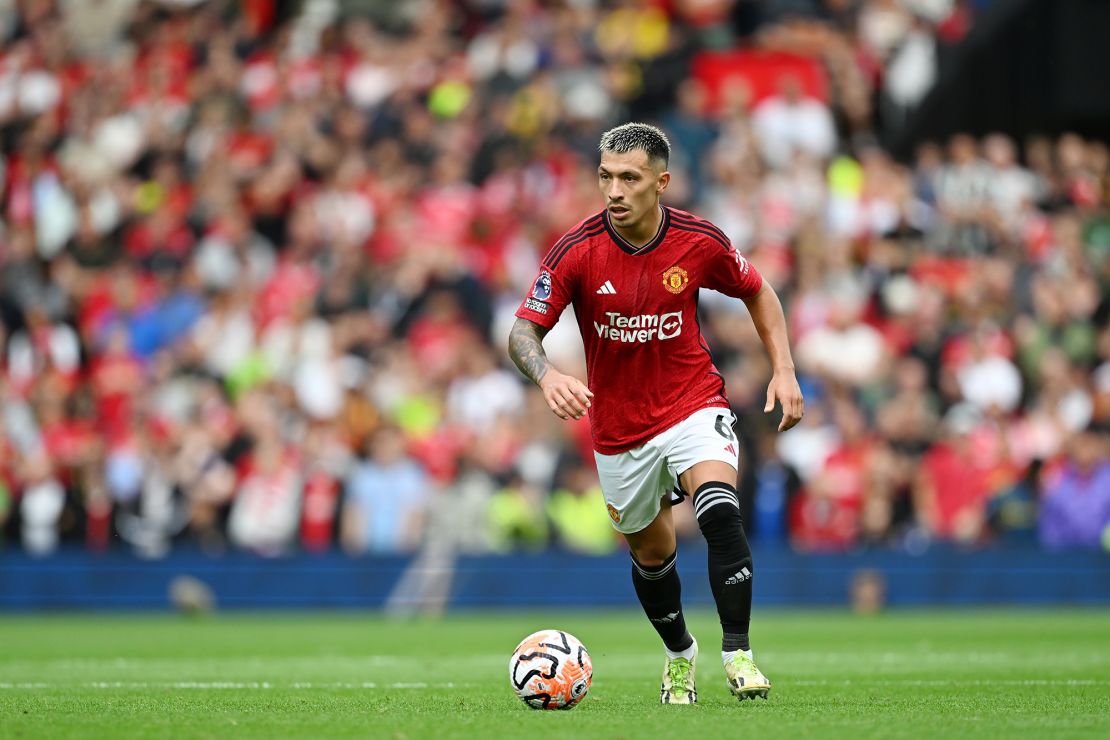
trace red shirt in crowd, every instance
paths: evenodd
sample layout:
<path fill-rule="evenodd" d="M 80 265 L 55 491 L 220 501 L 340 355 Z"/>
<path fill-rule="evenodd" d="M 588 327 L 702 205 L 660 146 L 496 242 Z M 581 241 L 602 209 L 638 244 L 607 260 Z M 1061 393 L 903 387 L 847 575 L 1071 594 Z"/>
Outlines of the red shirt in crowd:
<path fill-rule="evenodd" d="M 990 495 L 988 471 L 974 460 L 968 447 L 950 443 L 937 443 L 922 458 L 922 473 L 934 492 L 934 535 L 946 538 L 956 535 L 959 517 L 969 514 L 980 516 Z"/>
<path fill-rule="evenodd" d="M 857 442 L 844 444 L 827 457 L 819 474 L 804 494 L 795 498 L 790 513 L 792 538 L 795 546 L 807 551 L 844 551 L 856 546 L 859 536 L 860 522 L 868 481 L 868 468 L 876 447 L 870 440 L 865 439 Z"/>

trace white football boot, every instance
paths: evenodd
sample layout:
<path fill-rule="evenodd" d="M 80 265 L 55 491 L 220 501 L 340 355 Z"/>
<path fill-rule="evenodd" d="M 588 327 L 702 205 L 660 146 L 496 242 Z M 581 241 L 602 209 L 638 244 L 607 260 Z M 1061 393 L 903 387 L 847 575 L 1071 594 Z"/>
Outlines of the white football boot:
<path fill-rule="evenodd" d="M 767 698 L 771 687 L 770 682 L 759 669 L 748 655 L 742 651 L 737 651 L 725 664 L 726 677 L 731 693 L 741 701 L 758 697 Z"/>
<path fill-rule="evenodd" d="M 688 659 L 680 657 L 674 658 L 666 657 L 662 678 L 660 699 L 662 704 L 695 704 L 697 700 L 697 694 L 695 686 L 695 666 L 697 655 L 697 645 L 696 640 L 693 644 L 693 656 Z"/>

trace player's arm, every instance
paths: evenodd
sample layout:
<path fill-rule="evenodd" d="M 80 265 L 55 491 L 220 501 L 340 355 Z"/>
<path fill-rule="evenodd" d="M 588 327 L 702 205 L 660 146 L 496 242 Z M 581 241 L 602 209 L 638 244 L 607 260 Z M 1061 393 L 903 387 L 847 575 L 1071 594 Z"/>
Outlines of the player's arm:
<path fill-rule="evenodd" d="M 509 355 L 523 374 L 539 386 L 551 410 L 562 419 L 580 419 L 591 405 L 590 400 L 593 394 L 584 383 L 572 376 L 561 373 L 552 366 L 541 343 L 550 329 L 518 316 L 509 336 Z"/>
<path fill-rule="evenodd" d="M 790 429 L 800 421 L 804 413 L 804 400 L 795 374 L 795 370 L 789 346 L 786 321 L 781 303 L 775 291 L 764 281 L 757 293 L 744 299 L 757 330 L 771 360 L 773 374 L 767 393 L 765 412 L 770 413 L 778 401 L 783 411 L 782 419 L 778 428 L 780 432 Z"/>

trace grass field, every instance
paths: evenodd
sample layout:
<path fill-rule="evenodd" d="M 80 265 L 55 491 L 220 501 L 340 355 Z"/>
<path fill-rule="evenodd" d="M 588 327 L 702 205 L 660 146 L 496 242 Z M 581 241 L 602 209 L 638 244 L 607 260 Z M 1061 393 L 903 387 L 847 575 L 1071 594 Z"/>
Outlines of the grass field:
<path fill-rule="evenodd" d="M 222 615 L 199 619 L 166 616 L 65 616 L 0 618 L 0 736 L 8 738 L 70 737 L 228 737 L 541 738 L 555 735 L 572 738 L 859 737 L 1110 737 L 1110 611 L 908 612 L 865 618 L 838 612 L 763 612 L 753 626 L 757 659 L 774 684 L 770 700 L 738 703 L 726 691 L 717 653 L 718 630 L 712 613 L 695 613 L 689 622 L 702 647 L 699 674 L 700 704 L 692 708 L 657 704 L 661 653 L 647 624 L 635 612 L 475 614 L 434 621 L 394 622 L 370 615 Z M 595 677 L 589 696 L 571 713 L 528 710 L 508 689 L 506 659 L 521 636 L 548 625 L 567 630 L 584 640 L 593 657 Z"/>

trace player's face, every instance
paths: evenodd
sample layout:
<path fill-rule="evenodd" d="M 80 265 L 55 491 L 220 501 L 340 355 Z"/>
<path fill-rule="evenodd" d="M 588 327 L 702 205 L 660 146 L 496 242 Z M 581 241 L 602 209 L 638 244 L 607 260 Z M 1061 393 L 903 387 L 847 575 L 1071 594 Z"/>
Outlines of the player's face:
<path fill-rule="evenodd" d="M 646 152 L 639 148 L 625 153 L 603 151 L 598 171 L 600 189 L 604 197 L 611 221 L 622 228 L 634 229 L 644 218 L 653 215 L 658 205 L 659 199 L 669 181 L 670 173 L 663 170 L 661 166 L 653 164 Z"/>

